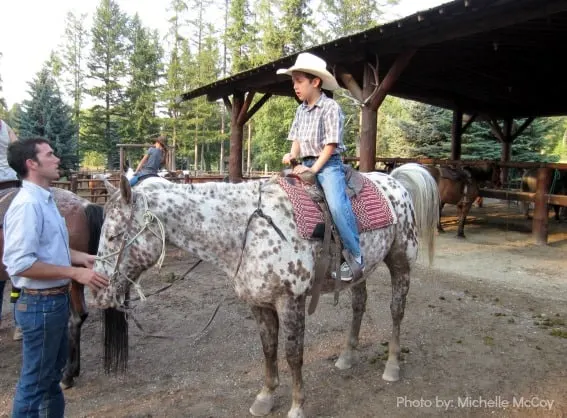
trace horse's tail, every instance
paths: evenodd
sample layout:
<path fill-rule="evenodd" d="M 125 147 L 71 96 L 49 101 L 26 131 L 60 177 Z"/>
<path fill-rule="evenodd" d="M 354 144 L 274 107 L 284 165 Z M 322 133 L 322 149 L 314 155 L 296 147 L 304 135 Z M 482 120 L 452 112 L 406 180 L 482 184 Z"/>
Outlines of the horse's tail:
<path fill-rule="evenodd" d="M 126 371 L 128 359 L 128 323 L 126 313 L 113 308 L 103 309 L 103 321 L 104 367 L 106 374 L 112 371 L 121 372 Z M 104 211 L 102 206 L 90 203 L 85 208 L 85 212 L 89 228 L 89 234 L 88 252 L 93 255 L 97 254 L 104 218 Z"/>
<path fill-rule="evenodd" d="M 400 182 L 410 194 L 413 203 L 417 226 L 419 234 L 423 241 L 427 243 L 429 260 L 430 265 L 433 263 L 435 235 L 439 214 L 439 206 L 440 202 L 438 186 L 434 178 L 428 170 L 420 164 L 414 163 L 407 163 L 396 168 L 389 174 Z"/>

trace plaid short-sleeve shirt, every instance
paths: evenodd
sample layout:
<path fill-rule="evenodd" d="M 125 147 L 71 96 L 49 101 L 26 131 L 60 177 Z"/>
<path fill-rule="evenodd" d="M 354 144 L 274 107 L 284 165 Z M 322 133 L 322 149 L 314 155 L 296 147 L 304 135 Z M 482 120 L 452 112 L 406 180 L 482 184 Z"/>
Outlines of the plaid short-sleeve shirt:
<path fill-rule="evenodd" d="M 343 142 L 343 137 L 344 115 L 338 103 L 322 93 L 318 101 L 310 108 L 306 102 L 302 103 L 297 109 L 287 140 L 299 141 L 301 156 L 319 156 L 326 144 L 337 143 L 336 153 L 343 153 L 346 149 Z"/>

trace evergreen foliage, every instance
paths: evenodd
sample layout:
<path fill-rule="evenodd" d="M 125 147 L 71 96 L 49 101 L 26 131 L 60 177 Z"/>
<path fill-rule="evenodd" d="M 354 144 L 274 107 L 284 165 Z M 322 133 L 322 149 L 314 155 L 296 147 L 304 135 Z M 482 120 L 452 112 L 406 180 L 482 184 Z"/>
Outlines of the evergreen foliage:
<path fill-rule="evenodd" d="M 55 152 L 61 160 L 60 167 L 65 170 L 76 169 L 78 165 L 77 145 L 76 128 L 72 118 L 72 108 L 63 102 L 59 89 L 49 69 L 46 67 L 37 74 L 35 79 L 29 84 L 30 88 L 29 93 L 31 99 L 24 101 L 21 115 L 17 127 L 21 139 L 41 136 L 49 140 Z"/>

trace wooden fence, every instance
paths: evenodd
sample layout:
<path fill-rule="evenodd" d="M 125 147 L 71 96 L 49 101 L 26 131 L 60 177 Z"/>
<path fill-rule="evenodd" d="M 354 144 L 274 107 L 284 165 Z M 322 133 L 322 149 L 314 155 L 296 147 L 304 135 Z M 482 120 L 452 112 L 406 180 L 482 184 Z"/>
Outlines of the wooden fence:
<path fill-rule="evenodd" d="M 104 185 L 104 180 L 91 178 L 95 174 L 103 174 L 101 173 L 81 173 L 78 175 L 72 175 L 69 181 L 56 181 L 52 182 L 52 186 L 68 190 L 94 203 L 104 205 L 109 197 L 105 186 Z M 175 183 L 192 184 L 211 182 L 220 182 L 228 180 L 227 176 L 216 173 L 199 173 L 198 175 L 186 174 L 173 177 L 166 177 L 167 180 Z M 112 174 L 108 181 L 115 187 L 119 187 L 119 180 L 116 175 L 119 172 L 104 172 L 105 175 Z M 244 178 L 244 180 L 253 180 L 267 177 L 259 172 Z"/>

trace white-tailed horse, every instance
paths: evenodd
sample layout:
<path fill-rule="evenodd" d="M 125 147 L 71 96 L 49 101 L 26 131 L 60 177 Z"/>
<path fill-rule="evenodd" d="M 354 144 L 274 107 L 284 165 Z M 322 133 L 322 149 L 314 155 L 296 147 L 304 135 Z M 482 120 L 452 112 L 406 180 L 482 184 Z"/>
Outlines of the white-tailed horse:
<path fill-rule="evenodd" d="M 265 383 L 249 410 L 255 416 L 267 415 L 274 405 L 274 392 L 279 383 L 277 360 L 278 334 L 281 327 L 285 338 L 286 358 L 292 373 L 293 384 L 292 403 L 287 417 L 303 417 L 305 400 L 302 376 L 306 300 L 314 281 L 315 257 L 322 245 L 320 241 L 302 239 L 298 233 L 292 206 L 286 194 L 277 182 L 266 180 L 236 184 L 208 183 L 195 185 L 149 184 L 140 189 L 131 189 L 124 177 L 117 192 L 112 195 L 105 208 L 106 213 L 95 270 L 111 277 L 110 286 L 95 297 L 95 304 L 102 308 L 122 308 L 131 287 L 141 293 L 138 280 L 142 272 L 163 260 L 166 241 L 222 268 L 234 282 L 234 288 L 240 298 L 250 304 L 259 327 L 265 358 Z M 391 274 L 392 292 L 391 310 L 393 330 L 383 378 L 388 381 L 399 380 L 400 328 L 410 281 L 410 270 L 418 256 L 418 241 L 428 245 L 430 263 L 433 257 L 435 232 L 439 211 L 439 194 L 435 179 L 421 166 L 413 163 L 400 166 L 390 174 L 370 173 L 364 174 L 387 194 L 397 221 L 384 228 L 361 233 L 360 239 L 367 274 L 381 262 L 385 262 Z M 341 369 L 351 367 L 367 297 L 365 277 L 352 285 L 353 319 L 345 348 L 335 365 Z"/>

